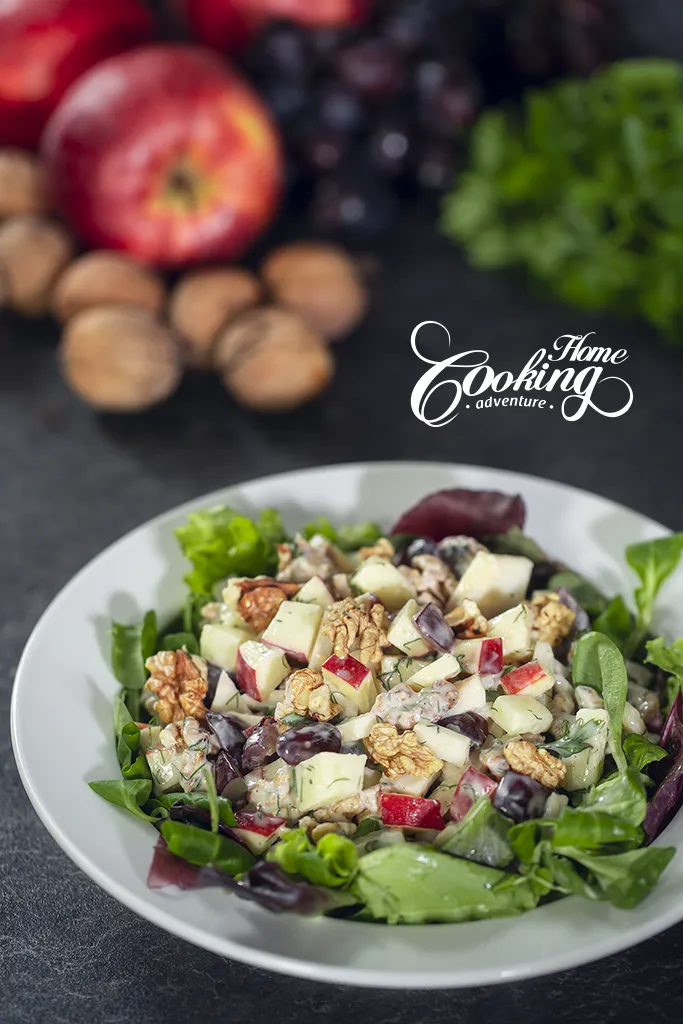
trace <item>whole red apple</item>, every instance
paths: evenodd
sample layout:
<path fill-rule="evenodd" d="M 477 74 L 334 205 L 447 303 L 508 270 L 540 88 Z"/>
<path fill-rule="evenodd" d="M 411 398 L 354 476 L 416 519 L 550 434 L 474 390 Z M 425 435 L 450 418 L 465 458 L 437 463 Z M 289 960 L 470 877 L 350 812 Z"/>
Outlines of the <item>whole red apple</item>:
<path fill-rule="evenodd" d="M 194 38 L 223 53 L 234 54 L 241 52 L 252 35 L 266 22 L 273 19 L 286 19 L 311 28 L 335 28 L 357 23 L 364 20 L 368 12 L 368 0 L 174 0 L 178 5 Z"/>
<path fill-rule="evenodd" d="M 204 48 L 176 45 L 145 47 L 110 59 L 90 70 L 69 90 L 46 126 L 42 150 L 54 198 L 81 238 L 91 246 L 126 250 L 141 259 L 160 266 L 176 266 L 200 261 L 238 257 L 269 222 L 276 208 L 281 186 L 282 166 L 279 138 L 261 102 L 244 81 L 217 56 Z"/>
<path fill-rule="evenodd" d="M 170 0 L 173 10 L 194 39 L 224 54 L 234 55 L 242 52 L 262 19 L 250 17 L 241 8 L 241 0 Z"/>
<path fill-rule="evenodd" d="M 363 21 L 367 17 L 369 5 L 368 0 L 236 0 L 247 15 L 260 15 L 266 19 L 287 19 L 312 28 L 328 28 L 341 27 Z"/>
<path fill-rule="evenodd" d="M 85 71 L 103 59 L 150 41 L 153 36 L 152 18 L 140 0 L 35 0 L 0 0 L 0 143 L 33 148 L 37 145 L 44 125 L 68 86 Z"/>

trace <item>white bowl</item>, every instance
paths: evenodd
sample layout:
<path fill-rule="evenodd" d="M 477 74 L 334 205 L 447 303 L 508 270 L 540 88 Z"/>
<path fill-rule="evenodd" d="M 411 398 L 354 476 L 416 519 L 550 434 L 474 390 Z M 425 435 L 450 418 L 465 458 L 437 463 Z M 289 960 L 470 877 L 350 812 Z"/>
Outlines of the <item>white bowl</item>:
<path fill-rule="evenodd" d="M 149 522 L 113 545 L 77 574 L 50 605 L 33 632 L 19 665 L 12 700 L 12 733 L 15 756 L 24 785 L 39 816 L 60 846 L 93 880 L 131 909 L 172 933 L 219 954 L 257 966 L 320 981 L 399 988 L 431 988 L 480 985 L 531 977 L 583 964 L 640 942 L 683 919 L 683 854 L 679 851 L 652 893 L 634 911 L 622 912 L 606 904 L 567 898 L 516 918 L 469 923 L 395 927 L 273 914 L 215 890 L 180 893 L 147 890 L 146 878 L 156 834 L 151 827 L 101 800 L 85 785 L 90 780 L 119 777 L 111 733 L 111 702 L 117 686 L 107 659 L 109 620 L 134 620 L 151 606 L 170 619 L 182 602 L 184 565 L 172 533 L 190 510 L 223 501 L 247 512 L 271 505 L 282 510 L 288 528 L 323 513 L 338 522 L 374 519 L 386 525 L 421 496 L 450 485 L 522 493 L 528 508 L 527 529 L 546 549 L 592 579 L 607 592 L 631 593 L 634 581 L 622 558 L 626 544 L 668 533 L 662 526 L 611 502 L 560 484 L 493 469 L 420 463 L 381 463 L 338 466 L 284 474 L 234 487 L 204 497 Z M 682 633 L 683 571 L 666 585 L 657 626 L 669 638 Z M 678 815 L 659 842 L 683 845 L 683 815 Z"/>

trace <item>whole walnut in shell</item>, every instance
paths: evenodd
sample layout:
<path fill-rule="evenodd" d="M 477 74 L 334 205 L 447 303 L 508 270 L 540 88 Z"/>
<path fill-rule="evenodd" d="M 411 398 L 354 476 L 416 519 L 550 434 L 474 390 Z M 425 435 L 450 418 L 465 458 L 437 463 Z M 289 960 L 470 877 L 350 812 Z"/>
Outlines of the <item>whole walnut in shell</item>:
<path fill-rule="evenodd" d="M 0 219 L 23 214 L 41 214 L 47 212 L 49 207 L 45 173 L 41 163 L 33 154 L 12 148 L 0 149 Z"/>
<path fill-rule="evenodd" d="M 262 289 L 258 279 L 246 270 L 236 267 L 218 267 L 190 272 L 181 278 L 171 294 L 169 306 L 169 317 L 172 324 L 186 343 L 186 356 L 188 364 L 197 367 L 208 367 L 211 362 L 211 351 L 218 331 L 245 310 L 255 305 L 259 301 Z"/>
<path fill-rule="evenodd" d="M 78 313 L 65 328 L 60 349 L 61 362 L 66 379 L 74 391 L 89 404 L 101 410 L 115 412 L 133 412 L 143 410 L 164 400 L 176 389 L 182 374 L 182 363 L 179 343 L 172 331 L 147 311 L 138 307 L 117 305 L 91 308 Z"/>
<path fill-rule="evenodd" d="M 368 304 L 367 292 L 359 277 L 354 263 L 342 249 L 328 243 L 300 242 L 281 247 L 270 254 L 261 267 L 262 276 L 275 301 L 299 314 L 326 339 L 335 340 L 349 333 L 362 319 Z"/>
<path fill-rule="evenodd" d="M 52 307 L 56 317 L 64 323 L 82 310 L 95 306 L 117 304 L 136 305 L 157 313 L 164 307 L 165 287 L 160 275 L 126 254 L 112 251 L 100 250 L 86 253 L 72 262 L 59 278 L 53 294 Z"/>
<path fill-rule="evenodd" d="M 27 315 L 40 315 L 48 311 L 53 283 L 73 256 L 73 243 L 67 232 L 56 222 L 32 215 L 13 216 L 0 225 L 0 264 L 4 269 L 9 289 L 9 304 L 17 311 Z"/>
<path fill-rule="evenodd" d="M 264 307 L 244 313 L 219 333 L 214 350 L 215 365 L 221 373 L 226 387 L 241 404 L 259 411 L 287 411 L 312 399 L 325 388 L 333 375 L 334 363 L 329 351 L 318 334 L 299 316 L 293 312 L 275 307 Z"/>

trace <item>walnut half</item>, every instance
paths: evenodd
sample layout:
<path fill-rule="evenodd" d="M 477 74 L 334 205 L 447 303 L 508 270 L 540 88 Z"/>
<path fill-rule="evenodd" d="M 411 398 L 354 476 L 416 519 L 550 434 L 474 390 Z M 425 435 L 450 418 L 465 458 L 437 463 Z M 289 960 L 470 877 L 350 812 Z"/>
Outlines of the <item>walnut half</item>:
<path fill-rule="evenodd" d="M 341 709 L 334 699 L 330 688 L 324 681 L 321 672 L 308 668 L 294 671 L 287 681 L 285 689 L 285 699 L 279 703 L 276 709 L 275 718 L 279 721 L 289 714 L 294 713 L 320 721 L 328 721 L 337 715 Z"/>
<path fill-rule="evenodd" d="M 150 673 L 150 677 L 145 684 L 145 689 L 159 697 L 154 706 L 154 712 L 161 723 L 166 724 L 179 721 L 188 716 L 204 722 L 206 713 L 204 698 L 207 692 L 207 663 L 199 657 L 193 657 L 182 650 L 177 651 L 163 651 L 147 659 L 146 668 Z"/>
<path fill-rule="evenodd" d="M 504 749 L 505 756 L 512 770 L 528 776 L 549 789 L 553 789 L 559 786 L 564 782 L 566 775 L 566 766 L 561 760 L 544 750 L 537 748 L 534 743 L 527 740 L 521 740 L 508 742 Z"/>
<path fill-rule="evenodd" d="M 407 731 L 399 734 L 394 726 L 387 723 L 378 723 L 373 728 L 370 734 L 364 741 L 367 750 L 373 760 L 384 767 L 387 778 L 396 778 L 404 774 L 408 774 L 425 778 L 441 770 L 443 764 L 425 744 L 421 744 L 413 731 Z"/>
<path fill-rule="evenodd" d="M 377 602 L 369 606 L 349 597 L 330 606 L 325 615 L 322 626 L 323 634 L 333 641 L 335 657 L 343 658 L 351 652 L 358 650 L 358 659 L 366 666 L 378 664 L 381 659 L 383 649 L 389 645 L 386 633 L 386 611 L 383 605 Z"/>
<path fill-rule="evenodd" d="M 281 604 L 291 596 L 297 593 L 299 585 L 278 581 L 265 576 L 240 581 L 238 585 L 241 594 L 238 604 L 238 611 L 241 616 L 256 633 L 265 630 L 275 616 Z"/>

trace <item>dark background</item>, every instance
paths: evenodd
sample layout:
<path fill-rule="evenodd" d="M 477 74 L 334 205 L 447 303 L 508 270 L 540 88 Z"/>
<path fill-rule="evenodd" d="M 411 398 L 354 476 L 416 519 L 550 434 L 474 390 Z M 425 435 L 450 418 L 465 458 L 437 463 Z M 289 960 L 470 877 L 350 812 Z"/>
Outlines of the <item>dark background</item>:
<path fill-rule="evenodd" d="M 356 336 L 338 347 L 339 371 L 330 390 L 312 406 L 282 418 L 258 417 L 236 409 L 215 380 L 189 379 L 170 403 L 148 414 L 127 419 L 95 416 L 68 393 L 54 365 L 55 328 L 0 316 L 0 752 L 2 822 L 0 845 L 0 1020 L 3 1024 L 219 1021 L 339 1022 L 364 1016 L 375 1024 L 460 1021 L 540 1022 L 677 1022 L 683 1019 L 683 924 L 627 953 L 566 974 L 515 985 L 478 990 L 410 993 L 347 989 L 289 979 L 231 963 L 179 941 L 137 917 L 94 886 L 58 849 L 31 809 L 14 768 L 8 728 L 11 681 L 23 644 L 48 601 L 78 568 L 118 536 L 153 515 L 214 488 L 274 472 L 320 464 L 367 459 L 417 459 L 468 462 L 523 471 L 578 485 L 625 503 L 673 528 L 682 528 L 683 352 L 668 349 L 648 330 L 606 318 L 584 316 L 534 297 L 508 278 L 473 273 L 427 220 L 409 216 L 380 249 L 371 315 Z M 519 369 L 539 346 L 549 345 L 559 334 L 597 331 L 597 344 L 627 348 L 630 357 L 618 370 L 635 389 L 633 408 L 614 421 L 589 412 L 579 423 L 566 423 L 556 410 L 469 410 L 441 430 L 419 424 L 410 411 L 410 391 L 424 367 L 409 350 L 410 329 L 424 318 L 443 322 L 451 330 L 454 351 L 484 347 L 497 369 Z M 683 6 L 679 0 L 622 0 L 623 32 L 631 50 L 683 56 Z M 78 753 L 61 749 L 55 736 L 55 764 Z"/>

